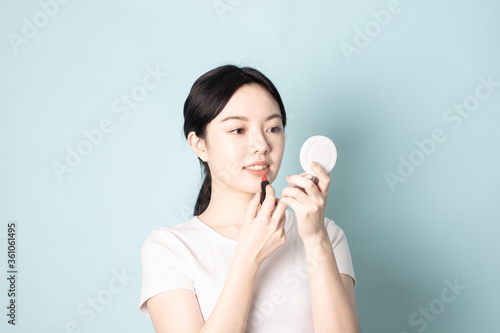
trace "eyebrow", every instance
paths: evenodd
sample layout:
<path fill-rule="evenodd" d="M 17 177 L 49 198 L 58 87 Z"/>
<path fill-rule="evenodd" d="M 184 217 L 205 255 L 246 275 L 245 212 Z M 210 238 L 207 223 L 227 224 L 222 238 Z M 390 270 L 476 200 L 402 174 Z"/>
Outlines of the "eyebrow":
<path fill-rule="evenodd" d="M 225 121 L 233 119 L 245 121 L 249 121 L 250 120 L 246 117 L 240 116 L 228 116 L 220 121 L 219 123 L 221 123 Z M 269 116 L 264 120 L 267 121 L 268 121 L 275 118 L 279 118 L 282 122 L 282 117 L 281 115 L 276 113 Z"/>

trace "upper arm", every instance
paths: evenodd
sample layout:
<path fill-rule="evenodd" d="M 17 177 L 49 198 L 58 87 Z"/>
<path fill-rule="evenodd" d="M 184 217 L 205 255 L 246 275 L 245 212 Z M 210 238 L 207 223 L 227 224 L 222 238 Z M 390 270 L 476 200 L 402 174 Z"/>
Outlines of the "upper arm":
<path fill-rule="evenodd" d="M 349 247 L 346 236 L 342 229 L 332 220 L 325 217 L 325 221 L 326 227 L 331 244 L 334 252 L 336 262 L 340 273 L 346 275 L 350 280 L 348 279 L 354 288 L 355 280 L 354 269 Z"/>
<path fill-rule="evenodd" d="M 350 302 L 353 307 L 353 308 L 357 313 L 356 306 L 355 296 L 354 289 L 354 279 L 350 276 L 346 274 L 341 274 L 341 277 Z"/>
<path fill-rule="evenodd" d="M 157 333 L 190 333 L 199 332 L 204 322 L 196 295 L 193 291 L 184 289 L 176 289 L 163 292 L 152 297 L 146 302 L 153 325 Z"/>
<path fill-rule="evenodd" d="M 168 229 L 161 228 L 152 232 L 143 244 L 141 256 L 142 261 L 143 275 L 139 308 L 145 315 L 149 315 L 157 333 L 179 332 L 186 333 L 198 333 L 204 322 L 200 307 L 194 289 L 192 275 L 189 265 L 189 259 L 176 239 Z"/>

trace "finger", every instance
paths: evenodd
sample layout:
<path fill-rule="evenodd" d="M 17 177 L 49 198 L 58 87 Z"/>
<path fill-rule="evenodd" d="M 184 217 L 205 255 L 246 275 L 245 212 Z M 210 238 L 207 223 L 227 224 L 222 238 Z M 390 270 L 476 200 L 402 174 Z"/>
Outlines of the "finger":
<path fill-rule="evenodd" d="M 246 211 L 244 223 L 248 223 L 254 220 L 257 215 L 257 210 L 258 206 L 260 203 L 260 192 L 257 192 L 252 199 L 249 204 Z"/>
<path fill-rule="evenodd" d="M 281 195 L 282 198 L 287 197 L 292 197 L 301 202 L 305 202 L 310 199 L 308 193 L 305 193 L 297 187 L 293 187 L 287 186 L 282 190 Z M 310 189 L 309 192 L 313 192 Z M 306 191 L 307 192 L 307 188 Z"/>
<path fill-rule="evenodd" d="M 267 220 L 270 216 L 272 211 L 275 206 L 276 201 L 275 192 L 271 185 L 269 184 L 265 187 L 266 193 L 266 197 L 258 214 L 258 216 L 263 218 Z"/>
<path fill-rule="evenodd" d="M 280 200 L 280 202 L 282 202 L 291 207 L 294 212 L 298 215 L 305 215 L 303 214 L 305 211 L 305 207 L 298 201 L 295 198 L 291 197 L 287 197 L 282 197 Z"/>
<path fill-rule="evenodd" d="M 330 175 L 325 171 L 321 165 L 316 162 L 312 161 L 310 165 L 312 169 L 318 178 L 319 179 L 318 186 L 321 192 L 327 192 L 330 182 Z"/>
<path fill-rule="evenodd" d="M 287 177 L 288 183 L 299 186 L 304 189 L 307 194 L 316 201 L 324 196 L 323 192 L 324 192 L 320 186 L 319 182 L 319 178 L 315 177 L 319 183 L 317 185 L 311 178 L 310 180 L 311 175 L 306 174 L 306 177 L 296 176 L 297 175 Z"/>
<path fill-rule="evenodd" d="M 286 178 L 286 179 L 289 184 L 293 184 L 301 187 L 305 189 L 307 193 L 311 193 L 315 187 L 316 188 L 317 188 L 316 184 L 310 179 L 303 176 L 297 175 L 291 175 Z M 309 189 L 309 191 L 306 190 Z"/>
<path fill-rule="evenodd" d="M 277 218 L 278 220 L 278 226 L 279 228 L 283 227 L 284 221 L 286 219 L 282 218 L 284 217 L 287 206 L 284 202 L 281 202 L 281 199 L 278 199 L 278 203 L 274 212 L 273 215 L 272 219 L 276 221 Z"/>

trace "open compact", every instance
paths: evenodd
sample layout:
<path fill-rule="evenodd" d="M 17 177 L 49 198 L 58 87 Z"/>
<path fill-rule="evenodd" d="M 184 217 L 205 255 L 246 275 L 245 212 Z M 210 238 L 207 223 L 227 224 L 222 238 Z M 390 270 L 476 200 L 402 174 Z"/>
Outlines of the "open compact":
<path fill-rule="evenodd" d="M 319 135 L 311 137 L 304 142 L 300 152 L 300 162 L 303 169 L 306 173 L 305 177 L 312 180 L 317 186 L 319 180 L 310 167 L 310 163 L 314 161 L 320 165 L 327 173 L 331 172 L 337 160 L 337 150 L 333 142 L 327 137 Z M 288 184 L 288 186 L 300 188 L 304 193 L 306 191 L 302 188 L 293 184 Z"/>

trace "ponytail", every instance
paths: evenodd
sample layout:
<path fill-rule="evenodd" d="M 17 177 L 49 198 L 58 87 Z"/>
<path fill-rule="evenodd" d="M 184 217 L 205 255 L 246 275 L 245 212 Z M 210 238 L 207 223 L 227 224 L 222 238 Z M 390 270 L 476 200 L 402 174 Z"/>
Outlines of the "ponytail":
<path fill-rule="evenodd" d="M 202 171 L 202 174 L 204 174 L 204 179 L 200 190 L 198 196 L 194 209 L 193 214 L 195 216 L 199 215 L 205 211 L 210 201 L 211 197 L 211 187 L 212 185 L 210 169 L 209 170 L 208 164 L 200 159 L 200 163 Z"/>

